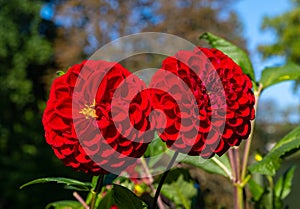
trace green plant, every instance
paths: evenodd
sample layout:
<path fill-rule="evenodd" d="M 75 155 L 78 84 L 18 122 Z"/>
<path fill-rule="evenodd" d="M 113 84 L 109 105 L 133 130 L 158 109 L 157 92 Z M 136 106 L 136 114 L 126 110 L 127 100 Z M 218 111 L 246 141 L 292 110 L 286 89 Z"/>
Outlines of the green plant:
<path fill-rule="evenodd" d="M 117 207 L 123 209 L 138 209 L 147 208 L 147 205 L 152 205 L 152 209 L 156 208 L 156 200 L 161 209 L 166 207 L 181 208 L 192 208 L 193 203 L 198 191 L 187 169 L 177 168 L 170 171 L 176 157 L 182 163 L 188 164 L 205 170 L 209 172 L 225 176 L 231 182 L 234 189 L 234 209 L 244 209 L 250 200 L 250 198 L 247 194 L 246 189 L 247 185 L 251 193 L 251 199 L 254 203 L 255 208 L 269 208 L 278 209 L 283 208 L 283 201 L 290 192 L 295 167 L 292 167 L 275 182 L 274 177 L 280 166 L 283 159 L 300 149 L 300 126 L 295 129 L 276 144 L 266 156 L 257 155 L 257 162 L 249 165 L 250 148 L 253 141 L 253 137 L 255 121 L 253 120 L 251 126 L 251 131 L 245 145 L 241 147 L 235 146 L 229 149 L 228 152 L 220 157 L 215 156 L 209 159 L 201 160 L 200 156 L 184 156 L 168 149 L 165 143 L 158 139 L 153 140 L 149 145 L 144 155 L 144 157 L 140 158 L 132 172 L 141 172 L 146 174 L 147 178 L 140 179 L 128 178 L 111 174 L 105 175 L 101 174 L 92 178 L 92 182 L 81 182 L 73 179 L 61 178 L 46 178 L 34 180 L 22 186 L 21 188 L 32 184 L 50 182 L 55 182 L 64 184 L 65 188 L 75 191 L 83 191 L 88 192 L 85 200 L 76 192 L 73 193 L 77 201 L 61 201 L 49 204 L 46 208 L 54 208 L 58 209 L 65 208 L 89 208 L 93 209 L 98 208 L 110 208 Z M 261 78 L 258 82 L 255 78 L 254 71 L 249 58 L 244 51 L 231 43 L 210 33 L 205 33 L 200 38 L 206 40 L 212 47 L 220 50 L 235 61 L 242 69 L 244 73 L 248 75 L 252 82 L 254 95 L 256 100 L 255 107 L 256 109 L 261 93 L 266 89 L 277 83 L 288 80 L 295 80 L 300 78 L 300 66 L 290 63 L 282 67 L 270 68 L 263 70 Z M 166 172 L 156 179 L 151 176 L 152 169 L 157 169 L 160 165 L 160 159 L 152 158 L 146 163 L 147 157 L 164 153 L 170 161 L 167 166 Z M 159 197 L 160 191 L 167 200 L 167 204 L 163 203 Z"/>

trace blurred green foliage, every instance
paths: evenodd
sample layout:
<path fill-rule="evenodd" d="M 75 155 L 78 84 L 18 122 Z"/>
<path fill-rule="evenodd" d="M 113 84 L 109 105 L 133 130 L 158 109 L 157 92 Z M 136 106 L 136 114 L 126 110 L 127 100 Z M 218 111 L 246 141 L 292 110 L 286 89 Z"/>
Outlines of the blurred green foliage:
<path fill-rule="evenodd" d="M 274 17 L 265 17 L 262 25 L 262 29 L 266 30 L 270 30 L 275 33 L 276 40 L 272 43 L 265 44 L 260 46 L 259 49 L 262 53 L 265 58 L 267 58 L 271 56 L 276 55 L 284 56 L 288 61 L 292 61 L 299 64 L 300 62 L 300 42 L 299 38 L 300 34 L 300 1 L 293 0 L 293 6 L 291 10 L 278 16 Z"/>
<path fill-rule="evenodd" d="M 46 205 L 47 203 L 70 195 L 69 193 L 60 193 L 56 192 L 58 186 L 50 187 L 41 187 L 37 188 L 33 187 L 26 190 L 19 190 L 19 186 L 32 179 L 38 177 L 63 175 L 67 176 L 71 174 L 70 169 L 64 168 L 61 162 L 54 158 L 52 151 L 45 143 L 43 135 L 43 129 L 41 123 L 41 116 L 47 94 L 44 90 L 43 86 L 42 77 L 46 69 L 53 65 L 53 52 L 51 38 L 43 28 L 55 28 L 52 23 L 41 19 L 40 14 L 40 9 L 43 2 L 36 0 L 0 0 L 0 92 L 1 96 L 0 103 L 0 200 L 0 208 L 6 209 L 13 208 L 40 208 Z"/>
<path fill-rule="evenodd" d="M 291 10 L 287 12 L 277 16 L 273 17 L 265 17 L 262 25 L 262 29 L 272 31 L 275 35 L 275 41 L 270 43 L 259 46 L 259 50 L 262 54 L 264 58 L 268 58 L 275 55 L 281 56 L 285 58 L 287 62 L 291 62 L 295 63 L 299 65 L 300 63 L 300 38 L 299 40 L 300 34 L 300 0 L 291 0 L 292 6 Z M 300 86 L 300 78 L 295 83 L 294 89 L 296 93 Z"/>

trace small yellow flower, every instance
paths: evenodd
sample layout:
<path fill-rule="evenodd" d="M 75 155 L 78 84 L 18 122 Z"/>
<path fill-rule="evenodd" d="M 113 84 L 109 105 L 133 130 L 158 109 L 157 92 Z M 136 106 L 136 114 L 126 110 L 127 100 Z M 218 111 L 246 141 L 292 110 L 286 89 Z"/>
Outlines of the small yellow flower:
<path fill-rule="evenodd" d="M 143 187 L 141 186 L 143 185 L 138 184 L 137 183 L 134 187 L 135 194 L 138 196 L 141 196 L 145 191 Z"/>
<path fill-rule="evenodd" d="M 256 153 L 255 156 L 255 160 L 259 162 L 260 161 L 263 159 L 262 155 L 258 153 Z"/>

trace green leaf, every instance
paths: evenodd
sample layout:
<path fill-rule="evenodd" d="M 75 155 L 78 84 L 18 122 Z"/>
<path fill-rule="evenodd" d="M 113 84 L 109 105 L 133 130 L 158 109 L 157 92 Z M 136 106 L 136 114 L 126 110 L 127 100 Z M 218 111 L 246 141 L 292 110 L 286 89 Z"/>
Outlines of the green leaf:
<path fill-rule="evenodd" d="M 51 208 L 56 209 L 81 209 L 82 207 L 82 206 L 79 202 L 75 201 L 67 200 L 62 200 L 64 201 L 59 201 L 51 203 L 50 203 L 44 208 L 47 209 L 53 209 Z"/>
<path fill-rule="evenodd" d="M 220 50 L 225 54 L 231 58 L 232 58 L 234 62 L 238 64 L 242 69 L 244 73 L 248 75 L 252 81 L 255 81 L 254 71 L 250 60 L 246 52 L 237 46 L 226 40 L 211 33 L 208 32 L 201 35 L 200 38 L 206 40 L 211 46 Z"/>
<path fill-rule="evenodd" d="M 56 74 L 58 77 L 64 75 L 66 73 L 63 71 L 56 71 Z"/>
<path fill-rule="evenodd" d="M 295 172 L 296 166 L 293 166 L 287 170 L 278 180 L 276 184 L 274 189 L 275 193 L 275 196 L 281 199 L 282 200 L 287 197 L 291 190 L 293 177 Z"/>
<path fill-rule="evenodd" d="M 281 140 L 277 143 L 275 147 L 263 158 L 263 160 L 256 163 L 250 166 L 249 169 L 252 173 L 258 173 L 271 176 L 274 176 L 276 173 L 281 164 L 282 158 L 288 156 L 294 152 L 295 150 L 299 150 L 300 146 L 300 125 L 288 134 Z"/>
<path fill-rule="evenodd" d="M 51 182 L 55 182 L 59 184 L 63 184 L 68 187 L 79 188 L 83 189 L 88 190 L 91 188 L 91 183 L 87 182 L 81 182 L 77 180 L 68 178 L 56 177 L 47 177 L 49 178 L 44 178 L 36 179 L 25 184 L 20 187 L 20 189 L 24 188 L 25 187 L 33 184 L 46 183 Z"/>
<path fill-rule="evenodd" d="M 113 192 L 111 189 L 110 191 L 106 193 L 106 194 L 101 200 L 99 204 L 96 208 L 99 209 L 110 209 L 113 204 L 114 206 L 115 202 L 113 198 Z"/>
<path fill-rule="evenodd" d="M 148 146 L 146 151 L 144 155 L 146 156 L 144 157 L 151 157 L 162 154 L 163 153 L 168 149 L 166 145 L 167 144 L 163 142 L 157 134 L 158 133 L 156 133 L 154 138 Z"/>
<path fill-rule="evenodd" d="M 255 202 L 259 200 L 264 192 L 264 188 L 253 180 L 254 179 L 250 179 L 248 183 L 250 191 L 252 195 L 253 199 Z"/>
<path fill-rule="evenodd" d="M 291 80 L 296 80 L 300 78 L 300 66 L 296 64 L 292 63 L 289 63 L 285 65 L 280 67 L 276 67 L 268 68 L 264 69 L 262 73 L 260 82 L 263 86 L 264 89 L 272 85 L 276 84 L 280 82 Z"/>
<path fill-rule="evenodd" d="M 155 133 L 154 140 L 152 140 L 150 144 L 149 144 L 145 153 L 144 154 L 145 159 L 150 170 L 150 171 L 155 172 L 154 170 L 157 169 L 163 169 L 159 166 L 157 166 L 164 156 L 169 150 L 166 145 L 157 134 L 158 133 Z"/>
<path fill-rule="evenodd" d="M 115 202 L 119 209 L 147 209 L 147 208 L 146 204 L 135 195 L 135 194 L 125 187 L 122 187 L 124 186 L 114 184 L 113 187 L 112 192 L 113 190 L 113 198 Z"/>
<path fill-rule="evenodd" d="M 264 192 L 261 196 L 261 197 L 258 202 L 255 202 L 255 209 L 278 209 L 273 207 L 274 206 L 273 203 L 273 194 L 271 188 L 267 187 Z"/>
<path fill-rule="evenodd" d="M 170 173 L 165 183 L 162 188 L 161 193 L 176 204 L 178 206 L 182 206 L 185 208 L 191 208 L 192 198 L 196 196 L 197 192 L 197 190 L 194 186 L 194 182 L 190 179 L 186 179 L 185 175 L 182 173 L 174 173 L 175 171 Z M 173 181 L 169 181 L 172 177 Z"/>
<path fill-rule="evenodd" d="M 89 191 L 90 190 L 89 187 L 85 187 L 84 185 L 84 187 L 80 186 L 66 185 L 65 184 L 64 188 L 69 190 L 73 190 L 74 192 L 74 190 L 79 191 Z"/>
<path fill-rule="evenodd" d="M 222 157 L 214 156 L 213 158 L 209 159 L 204 159 L 199 156 L 187 156 L 182 159 L 181 162 L 189 164 L 195 166 L 204 170 L 210 173 L 213 173 L 222 175 L 226 177 L 232 178 L 231 168 L 229 160 L 227 155 L 220 156 Z"/>

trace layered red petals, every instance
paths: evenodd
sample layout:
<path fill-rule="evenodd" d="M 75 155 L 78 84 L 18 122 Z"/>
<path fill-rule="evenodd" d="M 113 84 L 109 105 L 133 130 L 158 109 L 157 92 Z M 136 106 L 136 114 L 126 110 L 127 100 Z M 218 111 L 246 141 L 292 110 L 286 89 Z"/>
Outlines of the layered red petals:
<path fill-rule="evenodd" d="M 204 157 L 210 157 L 216 154 L 221 155 L 225 153 L 230 146 L 235 146 L 248 137 L 251 128 L 250 121 L 254 119 L 254 96 L 252 90 L 252 84 L 249 78 L 242 72 L 241 68 L 222 52 L 216 49 L 197 48 L 193 51 L 180 51 L 173 57 L 169 57 L 164 60 L 162 68 L 155 74 L 150 85 L 154 89 L 161 89 L 163 86 L 163 91 L 157 91 L 153 95 L 152 101 L 154 108 L 160 109 L 164 115 L 165 125 L 159 134 L 162 140 L 166 142 L 168 147 L 174 150 L 192 155 L 200 155 Z M 184 84 L 180 84 L 178 80 L 184 81 Z"/>
<path fill-rule="evenodd" d="M 199 155 L 206 158 L 211 157 L 215 154 L 222 155 L 232 146 L 240 145 L 241 140 L 247 138 L 251 129 L 250 121 L 254 119 L 254 105 L 255 101 L 250 80 L 242 71 L 239 66 L 223 53 L 216 49 L 197 48 L 192 51 L 180 51 L 173 57 L 169 57 L 164 60 L 162 68 L 155 73 L 148 89 L 142 81 L 119 64 L 102 61 L 85 61 L 70 68 L 67 73 L 54 81 L 43 117 L 43 123 L 47 142 L 53 149 L 56 156 L 63 161 L 66 166 L 89 173 L 95 174 L 111 172 L 118 174 L 144 154 L 148 145 L 153 140 L 155 130 L 170 149 L 191 155 Z"/>
<path fill-rule="evenodd" d="M 115 63 L 111 63 L 102 61 L 93 61 L 91 60 L 72 66 L 65 75 L 61 76 L 54 81 L 51 89 L 49 99 L 43 117 L 43 123 L 45 131 L 46 141 L 52 148 L 56 156 L 63 161 L 66 166 L 70 166 L 77 170 L 83 171 L 87 173 L 97 174 L 110 172 L 119 173 L 124 170 L 127 166 L 135 162 L 135 159 L 143 155 L 150 141 L 149 138 L 153 138 L 153 130 L 150 130 L 149 114 L 151 110 L 151 106 L 145 92 L 140 92 L 146 87 L 143 82 L 120 65 Z M 129 116 L 124 107 L 124 103 L 128 104 Z M 137 96 L 132 100 L 132 92 L 137 92 Z M 115 100 L 113 108 L 112 105 L 113 98 Z M 118 109 L 124 111 L 118 113 Z M 120 91 L 116 90 L 121 86 Z"/>

